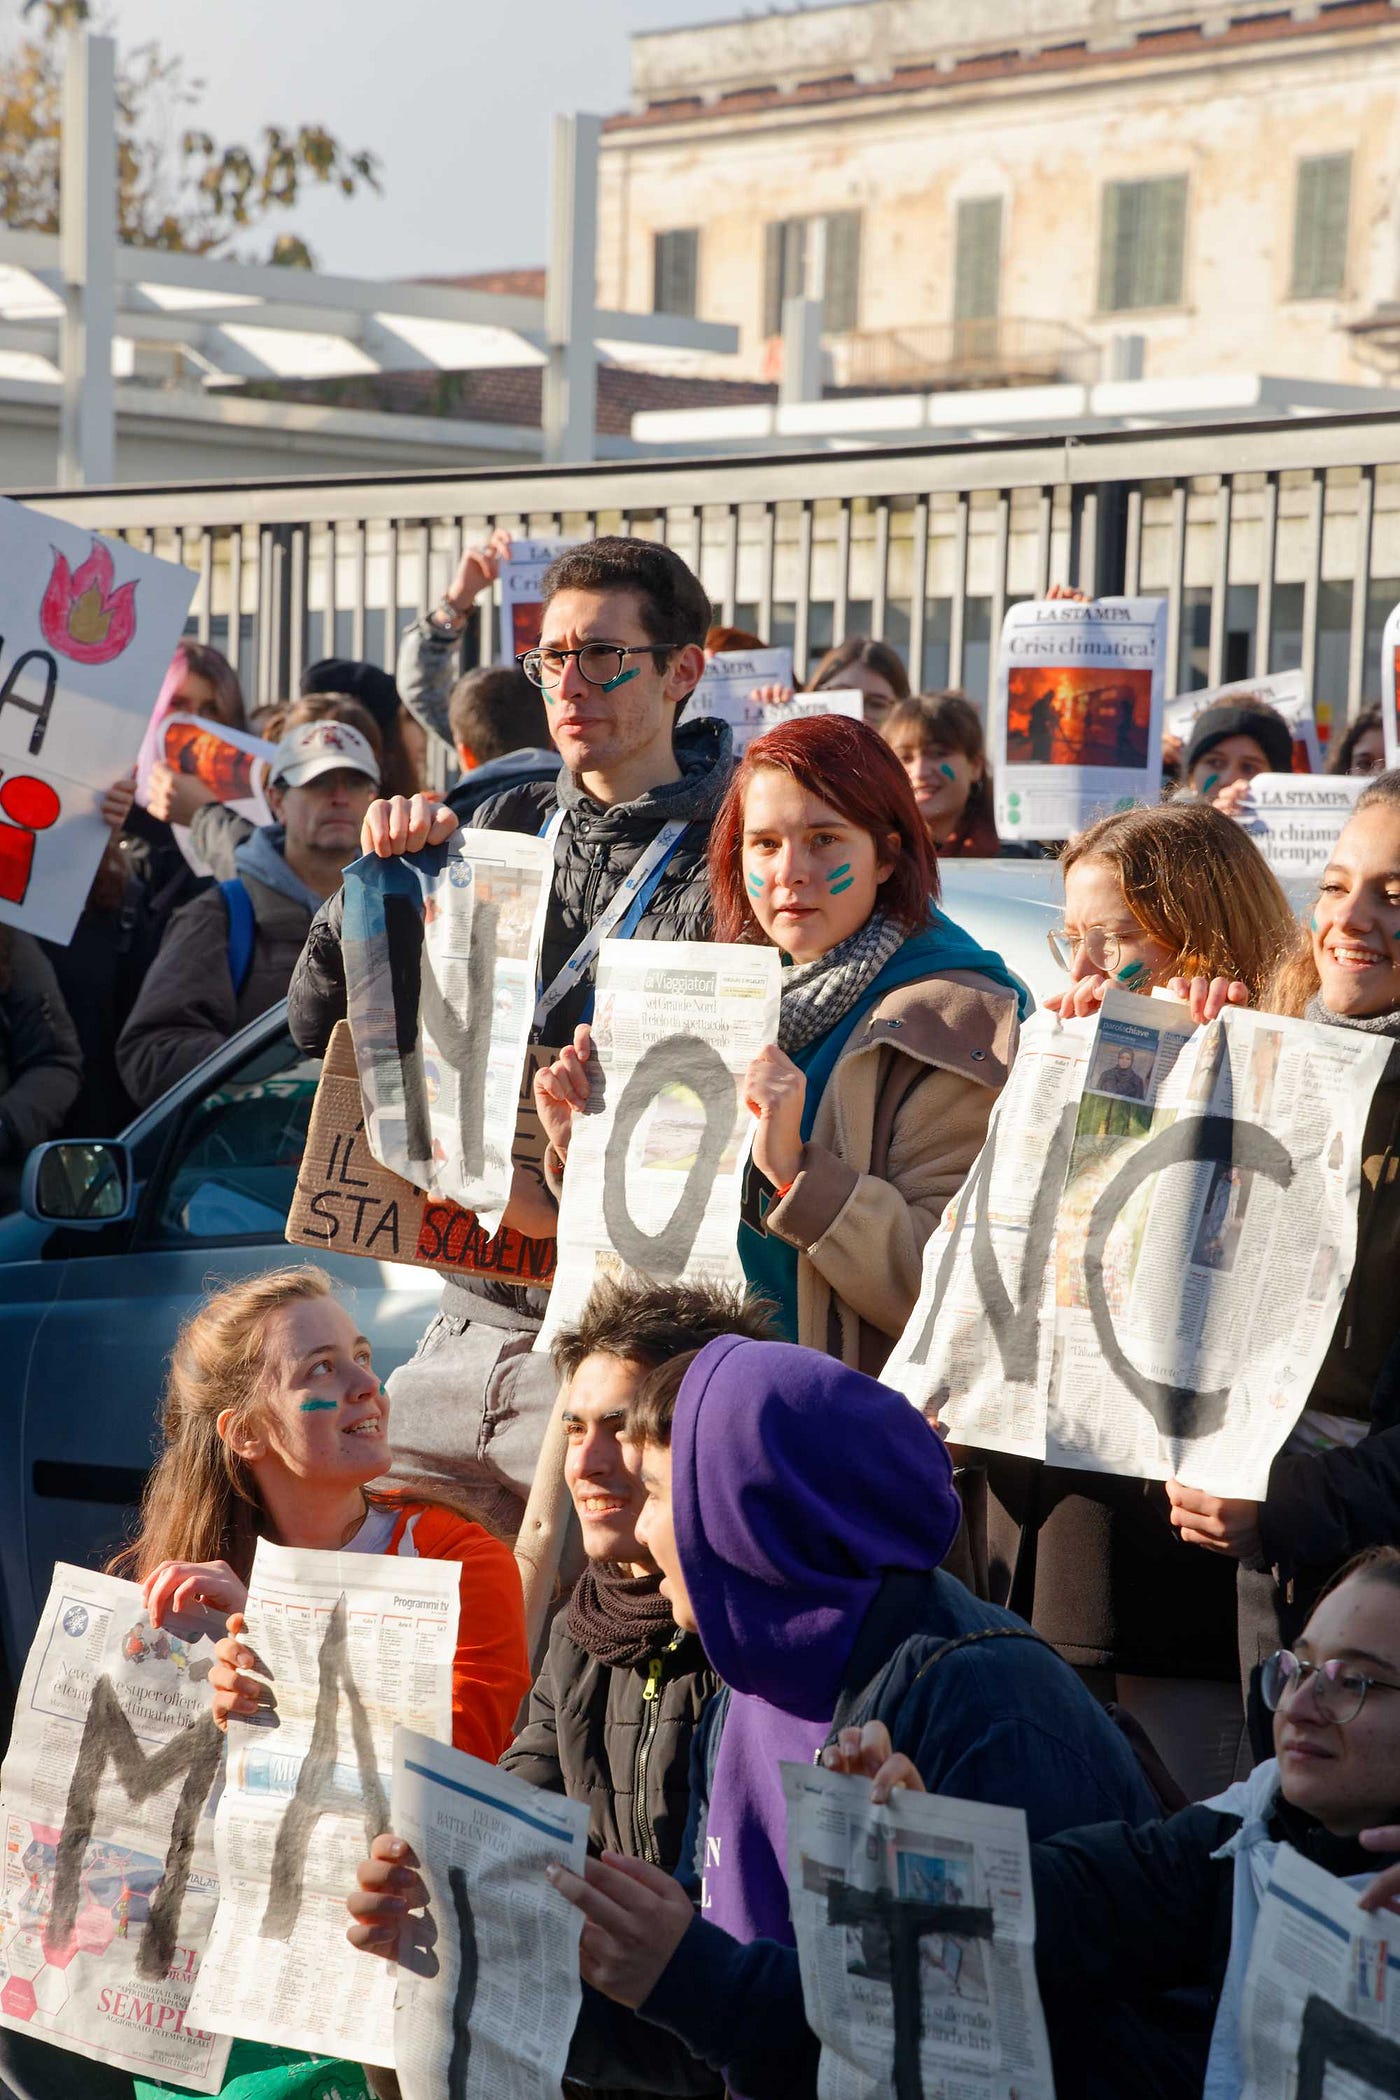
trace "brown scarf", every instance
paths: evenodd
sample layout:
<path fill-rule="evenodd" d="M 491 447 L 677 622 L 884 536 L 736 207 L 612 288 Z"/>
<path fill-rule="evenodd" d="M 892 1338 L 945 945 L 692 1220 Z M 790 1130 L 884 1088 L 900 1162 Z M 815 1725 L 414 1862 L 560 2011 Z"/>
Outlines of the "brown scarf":
<path fill-rule="evenodd" d="M 573 1588 L 567 1611 L 567 1631 L 576 1644 L 606 1666 L 634 1666 L 664 1649 L 676 1632 L 669 1602 L 659 1593 L 660 1574 L 637 1577 L 625 1575 L 617 1564 L 606 1562 L 589 1562 Z"/>

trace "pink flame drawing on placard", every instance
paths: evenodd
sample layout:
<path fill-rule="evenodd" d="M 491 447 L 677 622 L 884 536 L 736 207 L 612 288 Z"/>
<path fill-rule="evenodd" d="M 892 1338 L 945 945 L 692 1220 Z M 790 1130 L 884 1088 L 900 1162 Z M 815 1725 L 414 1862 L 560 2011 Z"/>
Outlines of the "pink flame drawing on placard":
<path fill-rule="evenodd" d="M 58 652 L 81 664 L 102 664 L 113 660 L 125 650 L 136 632 L 135 580 L 113 589 L 113 561 L 105 543 L 95 537 L 89 557 L 72 573 L 65 556 L 55 549 L 53 569 L 41 603 L 40 622 L 45 639 Z"/>

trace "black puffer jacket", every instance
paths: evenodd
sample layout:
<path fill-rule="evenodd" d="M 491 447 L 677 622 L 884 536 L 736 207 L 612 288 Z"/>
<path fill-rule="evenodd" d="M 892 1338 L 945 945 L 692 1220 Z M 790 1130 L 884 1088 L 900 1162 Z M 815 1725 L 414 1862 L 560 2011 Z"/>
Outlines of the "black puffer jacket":
<path fill-rule="evenodd" d="M 31 935 L 0 927 L 0 1212 L 15 1208 L 26 1154 L 36 1145 L 56 1136 L 81 1083 L 82 1065 L 77 1034 L 61 994 L 51 963 Z"/>

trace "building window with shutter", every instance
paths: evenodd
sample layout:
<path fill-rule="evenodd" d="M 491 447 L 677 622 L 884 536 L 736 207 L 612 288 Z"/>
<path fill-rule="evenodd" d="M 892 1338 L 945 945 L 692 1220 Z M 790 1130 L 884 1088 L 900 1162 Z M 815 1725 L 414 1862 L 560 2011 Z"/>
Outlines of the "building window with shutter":
<path fill-rule="evenodd" d="M 999 196 L 964 198 L 956 209 L 953 284 L 954 339 L 957 356 L 976 359 L 994 354 L 1000 304 L 1002 200 Z"/>
<path fill-rule="evenodd" d="M 1351 174 L 1350 153 L 1304 158 L 1297 165 L 1291 286 L 1290 297 L 1300 299 L 1336 296 L 1345 290 Z"/>
<path fill-rule="evenodd" d="M 782 333 L 782 304 L 789 298 L 808 296 L 809 284 L 815 282 L 818 229 L 824 229 L 823 331 L 828 334 L 844 334 L 856 328 L 859 307 L 860 211 L 845 211 L 815 217 L 769 222 L 765 229 L 763 332 L 768 338 Z"/>
<path fill-rule="evenodd" d="M 697 311 L 699 231 L 695 228 L 682 228 L 655 233 L 653 237 L 653 311 L 660 314 L 694 318 Z"/>
<path fill-rule="evenodd" d="M 1103 193 L 1098 305 L 1102 313 L 1179 306 L 1183 299 L 1187 177 L 1179 176 L 1152 180 L 1106 183 Z"/>

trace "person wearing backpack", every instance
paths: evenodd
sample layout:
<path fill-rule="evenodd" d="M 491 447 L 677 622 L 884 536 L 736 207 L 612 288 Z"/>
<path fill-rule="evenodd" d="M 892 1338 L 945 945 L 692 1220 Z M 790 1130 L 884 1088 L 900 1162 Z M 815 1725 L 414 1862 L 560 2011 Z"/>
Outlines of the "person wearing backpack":
<path fill-rule="evenodd" d="M 123 1083 L 138 1106 L 148 1105 L 234 1034 L 284 996 L 315 914 L 340 885 L 342 870 L 357 854 L 361 822 L 380 786 L 380 767 L 368 742 L 351 724 L 332 719 L 301 723 L 280 743 L 266 793 L 278 822 L 256 831 L 236 849 L 234 877 L 203 892 L 173 916 L 117 1044 L 117 1064 Z"/>

